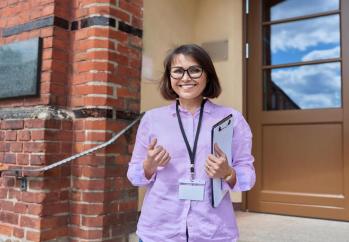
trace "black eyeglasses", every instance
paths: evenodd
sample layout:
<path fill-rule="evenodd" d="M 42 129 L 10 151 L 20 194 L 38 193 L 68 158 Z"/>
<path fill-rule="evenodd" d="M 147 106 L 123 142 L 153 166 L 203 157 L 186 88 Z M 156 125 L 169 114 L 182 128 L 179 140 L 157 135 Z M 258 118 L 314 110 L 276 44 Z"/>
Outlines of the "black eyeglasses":
<path fill-rule="evenodd" d="M 177 80 L 181 80 L 186 72 L 191 79 L 197 79 L 201 77 L 203 72 L 203 68 L 199 66 L 190 66 L 189 68 L 185 69 L 181 67 L 172 67 L 170 70 L 170 76 L 175 79 Z"/>

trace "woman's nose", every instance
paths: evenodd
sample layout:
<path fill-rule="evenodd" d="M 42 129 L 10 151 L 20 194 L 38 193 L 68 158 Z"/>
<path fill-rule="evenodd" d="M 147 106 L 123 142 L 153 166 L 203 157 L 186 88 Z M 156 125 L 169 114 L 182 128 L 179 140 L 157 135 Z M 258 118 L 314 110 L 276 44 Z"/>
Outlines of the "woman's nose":
<path fill-rule="evenodd" d="M 184 72 L 183 78 L 182 76 L 182 80 L 191 80 L 191 76 L 190 78 L 189 74 L 187 70 Z"/>

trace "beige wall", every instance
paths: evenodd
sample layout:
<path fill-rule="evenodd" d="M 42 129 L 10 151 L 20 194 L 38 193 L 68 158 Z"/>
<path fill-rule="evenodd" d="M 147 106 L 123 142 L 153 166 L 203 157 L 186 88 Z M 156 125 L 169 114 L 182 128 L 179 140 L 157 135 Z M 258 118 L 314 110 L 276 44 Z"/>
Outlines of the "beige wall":
<path fill-rule="evenodd" d="M 214 62 L 223 90 L 222 94 L 215 102 L 227 106 L 233 107 L 241 111 L 243 99 L 242 82 L 242 0 L 144 0 L 144 29 L 142 78 L 141 87 L 141 110 L 144 111 L 169 103 L 161 98 L 158 89 L 158 82 L 163 71 L 163 66 L 162 62 L 168 50 L 177 45 L 188 43 L 195 43 L 200 45 L 205 42 L 228 40 L 228 59 L 225 61 L 220 61 Z M 235 193 L 231 195 L 234 202 L 241 202 L 241 193 Z M 141 199 L 144 191 L 140 191 Z"/>
<path fill-rule="evenodd" d="M 241 111 L 242 109 L 242 28 L 242 1 L 238 0 L 199 0 L 198 11 L 195 21 L 195 29 L 194 41 L 199 44 L 204 42 L 208 42 L 224 40 L 228 40 L 228 60 L 214 62 L 215 67 L 219 77 L 223 90 L 222 95 L 214 102 L 227 106 L 233 107 Z"/>
<path fill-rule="evenodd" d="M 158 90 L 158 82 L 163 72 L 163 60 L 168 50 L 178 45 L 185 43 L 192 43 L 194 39 L 194 21 L 196 17 L 196 11 L 198 0 L 144 0 L 144 12 L 143 59 L 142 75 L 141 90 L 141 110 L 145 111 L 151 108 L 160 106 L 169 103 L 164 100 L 161 97 Z"/>

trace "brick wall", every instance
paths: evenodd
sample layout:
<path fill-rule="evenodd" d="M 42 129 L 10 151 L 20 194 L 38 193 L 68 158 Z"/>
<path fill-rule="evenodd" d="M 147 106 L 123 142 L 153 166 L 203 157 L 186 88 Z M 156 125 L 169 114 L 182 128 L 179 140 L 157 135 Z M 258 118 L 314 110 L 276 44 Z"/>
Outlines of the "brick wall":
<path fill-rule="evenodd" d="M 40 93 L 39 97 L 31 97 L 0 100 L 0 162 L 9 164 L 13 167 L 37 167 L 44 166 L 107 141 L 138 115 L 140 107 L 140 82 L 142 39 L 142 0 L 1 0 L 0 5 L 0 45 L 11 43 L 36 37 L 42 37 L 43 41 Z M 35 176 L 28 177 L 28 191 L 20 191 L 19 181 L 9 174 L 3 173 L 0 179 L 0 240 L 15 240 L 44 241 L 54 239 L 61 241 L 127 241 L 128 234 L 134 231 L 137 218 L 137 190 L 127 182 L 126 173 L 134 139 L 134 132 L 128 132 L 114 144 L 94 154 L 80 158 L 69 164 Z"/>

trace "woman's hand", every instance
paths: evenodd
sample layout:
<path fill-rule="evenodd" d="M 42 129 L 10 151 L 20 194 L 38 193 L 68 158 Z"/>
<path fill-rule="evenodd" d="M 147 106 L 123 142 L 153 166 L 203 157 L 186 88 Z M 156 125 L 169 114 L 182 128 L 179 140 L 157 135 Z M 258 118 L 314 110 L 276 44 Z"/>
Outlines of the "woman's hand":
<path fill-rule="evenodd" d="M 230 166 L 227 160 L 227 158 L 225 154 L 220 148 L 218 144 L 214 144 L 214 151 L 215 155 L 210 154 L 207 159 L 206 161 L 205 170 L 208 176 L 212 178 L 223 178 L 223 179 L 231 175 L 232 175 L 232 182 L 228 181 L 229 183 L 233 183 L 230 185 L 235 185 L 236 177 L 235 170 L 231 167 Z"/>
<path fill-rule="evenodd" d="M 157 167 L 162 166 L 162 167 L 166 166 L 171 158 L 166 150 L 160 145 L 156 146 L 157 142 L 157 138 L 155 138 L 151 140 L 151 142 L 148 147 L 147 157 L 143 164 L 145 175 L 147 179 L 150 179 L 155 172 L 157 168 Z"/>

